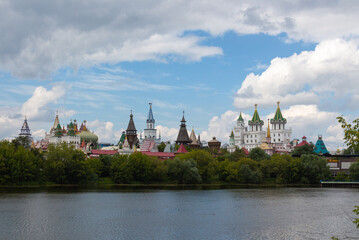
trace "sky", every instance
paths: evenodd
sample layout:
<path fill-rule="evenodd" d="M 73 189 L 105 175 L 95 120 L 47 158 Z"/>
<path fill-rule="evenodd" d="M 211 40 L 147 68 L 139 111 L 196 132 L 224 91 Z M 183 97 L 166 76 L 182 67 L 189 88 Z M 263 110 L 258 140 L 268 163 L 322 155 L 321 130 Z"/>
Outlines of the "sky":
<path fill-rule="evenodd" d="M 252 117 L 256 103 L 262 121 L 273 117 L 279 100 L 283 115 L 287 120 L 287 127 L 292 129 L 294 138 L 301 139 L 303 135 L 313 142 L 321 135 L 328 148 L 332 150 L 345 147 L 343 140 L 343 131 L 335 118 L 342 115 L 350 122 L 358 117 L 359 85 L 359 2 L 347 0 L 315 1 L 237 1 L 208 0 L 204 1 L 165 0 L 121 1 L 116 0 L 94 1 L 0 0 L 0 114 L 0 139 L 11 139 L 18 135 L 25 115 L 34 138 L 40 140 L 53 124 L 57 110 L 61 124 L 66 124 L 75 119 L 79 122 L 87 119 L 87 126 L 99 136 L 101 142 L 117 143 L 122 131 L 127 128 L 131 109 L 137 130 L 144 130 L 149 107 L 148 103 L 152 103 L 156 126 L 163 140 L 176 140 L 182 115 L 184 110 L 189 132 L 193 127 L 202 140 L 209 140 L 214 136 L 226 143 L 241 111 L 246 122 Z"/>

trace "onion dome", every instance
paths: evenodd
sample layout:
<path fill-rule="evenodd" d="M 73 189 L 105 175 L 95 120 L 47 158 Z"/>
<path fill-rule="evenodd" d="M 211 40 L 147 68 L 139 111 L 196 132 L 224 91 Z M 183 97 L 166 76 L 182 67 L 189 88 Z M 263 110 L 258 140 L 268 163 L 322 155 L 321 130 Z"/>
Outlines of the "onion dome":
<path fill-rule="evenodd" d="M 85 131 L 80 132 L 82 133 L 77 134 L 77 136 L 80 136 L 81 142 L 84 141 L 86 143 L 90 142 L 95 143 L 98 141 L 98 136 L 91 132 L 87 130 Z"/>

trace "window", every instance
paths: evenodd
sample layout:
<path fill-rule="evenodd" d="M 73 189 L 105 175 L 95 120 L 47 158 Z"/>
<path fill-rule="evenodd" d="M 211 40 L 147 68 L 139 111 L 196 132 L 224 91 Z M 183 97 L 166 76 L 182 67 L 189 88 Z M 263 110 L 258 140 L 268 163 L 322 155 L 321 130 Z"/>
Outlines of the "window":
<path fill-rule="evenodd" d="M 280 133 L 278 133 L 278 138 L 280 135 Z"/>
<path fill-rule="evenodd" d="M 272 140 L 275 142 L 275 139 Z"/>
<path fill-rule="evenodd" d="M 253 141 L 254 140 L 251 140 L 251 144 Z"/>
<path fill-rule="evenodd" d="M 273 135 L 275 138 L 275 133 Z"/>
<path fill-rule="evenodd" d="M 278 139 L 278 142 L 280 142 L 280 139 Z"/>

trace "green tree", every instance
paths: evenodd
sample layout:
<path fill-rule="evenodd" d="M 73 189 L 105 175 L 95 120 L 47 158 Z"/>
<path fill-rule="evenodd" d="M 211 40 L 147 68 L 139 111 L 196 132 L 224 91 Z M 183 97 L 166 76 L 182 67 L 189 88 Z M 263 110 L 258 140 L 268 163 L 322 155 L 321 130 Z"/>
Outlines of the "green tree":
<path fill-rule="evenodd" d="M 291 155 L 294 156 L 298 156 L 300 157 L 301 155 L 316 154 L 314 151 L 314 145 L 312 144 L 308 144 L 310 145 L 305 144 L 305 145 L 298 147 L 295 148 L 294 151 L 292 151 Z"/>
<path fill-rule="evenodd" d="M 48 158 L 44 162 L 44 171 L 47 179 L 53 182 L 63 184 L 72 184 L 85 183 L 89 177 L 88 178 L 87 174 L 91 174 L 85 164 L 85 154 L 80 150 L 75 149 L 72 145 L 68 145 L 67 143 L 60 143 L 62 144 L 54 145 L 50 144 L 46 156 Z"/>
<path fill-rule="evenodd" d="M 359 218 L 355 218 L 353 222 L 356 226 L 358 229 L 359 227 Z M 353 211 L 358 217 L 359 215 L 359 206 L 355 206 L 355 209 Z"/>
<path fill-rule="evenodd" d="M 358 181 L 359 179 L 359 163 L 358 161 L 353 163 L 352 163 L 349 169 L 349 174 L 351 179 L 355 181 Z"/>
<path fill-rule="evenodd" d="M 303 181 L 307 180 L 310 183 L 319 183 L 321 179 L 322 180 L 325 180 L 330 179 L 331 175 L 326 159 L 322 157 L 314 155 L 302 155 L 301 158 L 302 163 L 303 167 L 302 178 L 303 176 Z"/>
<path fill-rule="evenodd" d="M 270 159 L 270 155 L 269 155 L 262 149 L 258 147 L 257 147 L 253 149 L 252 149 L 249 154 L 249 157 L 253 160 L 257 161 L 258 162 L 262 160 L 269 159 Z"/>
<path fill-rule="evenodd" d="M 181 184 L 201 183 L 201 177 L 198 170 L 196 161 L 192 159 L 184 159 L 176 158 L 173 160 L 171 160 L 167 162 L 168 166 L 168 175 L 171 180 Z"/>
<path fill-rule="evenodd" d="M 348 147 L 352 149 L 355 152 L 359 151 L 359 118 L 354 120 L 352 124 L 346 122 L 346 120 L 341 116 L 339 117 L 337 117 L 339 123 L 341 123 L 341 127 L 343 128 L 344 132 L 344 140 Z"/>
<path fill-rule="evenodd" d="M 348 181 L 349 179 L 348 175 L 344 172 L 338 172 L 335 177 L 335 180 L 338 181 Z"/>
<path fill-rule="evenodd" d="M 183 160 L 188 159 L 192 159 L 196 161 L 198 170 L 201 177 L 202 181 L 207 183 L 210 182 L 215 181 L 217 178 L 216 173 L 218 163 L 214 157 L 208 152 L 203 150 L 194 150 L 190 152 L 185 154 L 181 154 L 177 157 Z"/>
<path fill-rule="evenodd" d="M 159 152 L 163 152 L 166 146 L 167 145 L 163 142 L 161 142 L 158 146 L 158 150 Z"/>
<path fill-rule="evenodd" d="M 290 155 L 284 155 L 274 154 L 271 158 L 270 160 L 262 160 L 260 163 L 260 168 L 265 177 L 272 178 L 276 178 L 278 183 L 279 182 L 285 182 L 285 174 L 287 170 L 289 163 L 292 159 Z"/>
<path fill-rule="evenodd" d="M 262 177 L 262 176 L 261 172 L 257 170 L 253 171 L 251 169 L 247 164 L 245 164 L 241 166 L 239 170 L 239 181 L 242 183 L 258 183 L 261 181 Z"/>
<path fill-rule="evenodd" d="M 133 178 L 131 170 L 127 167 L 127 164 L 129 156 L 125 155 L 114 155 L 112 161 L 111 160 L 110 175 L 111 179 L 116 183 L 129 183 L 134 180 L 133 179 Z"/>
<path fill-rule="evenodd" d="M 24 136 L 20 136 L 12 140 L 12 142 L 15 146 L 17 148 L 19 146 L 23 146 L 23 147 L 28 149 L 29 147 L 30 149 L 31 143 L 31 139 L 28 137 Z"/>
<path fill-rule="evenodd" d="M 0 142 L 0 184 L 9 184 L 16 183 L 14 184 L 24 183 L 32 181 L 37 181 L 41 179 L 41 175 L 40 171 L 42 162 L 42 155 L 35 151 L 29 149 L 25 149 L 22 145 L 19 145 L 15 142 L 9 142 L 5 140 Z"/>
<path fill-rule="evenodd" d="M 243 149 L 240 149 L 236 148 L 234 152 L 229 155 L 229 160 L 232 161 L 237 161 L 242 158 L 245 158 L 246 156 L 246 155 Z"/>

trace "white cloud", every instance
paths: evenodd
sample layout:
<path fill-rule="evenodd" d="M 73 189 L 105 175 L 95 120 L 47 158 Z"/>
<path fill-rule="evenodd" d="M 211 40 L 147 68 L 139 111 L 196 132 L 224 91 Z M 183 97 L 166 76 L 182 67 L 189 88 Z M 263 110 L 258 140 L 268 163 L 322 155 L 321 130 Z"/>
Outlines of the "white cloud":
<path fill-rule="evenodd" d="M 122 132 L 124 129 L 119 130 L 121 131 L 117 131 L 114 129 L 114 125 L 112 122 L 108 121 L 103 122 L 105 121 L 93 120 L 95 121 L 88 121 L 87 124 L 88 129 L 89 129 L 95 133 L 99 138 L 99 142 L 117 143 L 121 136 Z"/>
<path fill-rule="evenodd" d="M 158 125 L 157 127 L 156 125 L 157 133 L 157 134 L 161 134 L 162 141 L 169 141 L 174 142 L 177 138 L 179 129 L 166 127 L 167 126 Z"/>
<path fill-rule="evenodd" d="M 164 1 L 133 1 L 122 2 L 111 0 L 105 2 L 93 1 L 75 1 L 69 8 L 67 3 L 60 0 L 32 2 L 3 0 L 0 4 L 0 25 L 0 32 L 6 32 L 6 38 L 1 38 L 0 51 L 0 69 L 9 71 L 14 75 L 25 78 L 49 78 L 53 72 L 65 66 L 78 67 L 104 62 L 137 61 L 150 60 L 163 61 L 183 59 L 193 61 L 197 61 L 204 57 L 222 54 L 222 50 L 215 46 L 207 46 L 192 32 L 200 30 L 217 37 L 228 31 L 233 31 L 239 34 L 250 34 L 263 33 L 273 35 L 285 32 L 288 36 L 288 40 L 318 42 L 334 38 L 354 38 L 359 35 L 358 16 L 359 5 L 357 1 L 340 0 L 336 1 L 277 1 L 249 0 L 239 2 L 235 0 L 231 1 L 210 0 L 206 1 L 186 1 L 182 0 Z"/>
<path fill-rule="evenodd" d="M 23 105 L 21 111 L 21 113 L 29 118 L 36 119 L 43 116 L 46 112 L 47 111 L 43 108 L 46 106 L 51 103 L 55 103 L 57 102 L 59 98 L 63 97 L 65 94 L 65 89 L 64 85 L 59 84 L 54 86 L 51 90 L 47 90 L 47 89 L 41 86 L 37 87 L 34 92 L 31 98 L 28 99 Z M 66 113 L 67 115 L 70 113 Z"/>
<path fill-rule="evenodd" d="M 332 107 L 340 106 L 342 110 L 350 108 L 353 101 L 346 101 L 345 98 L 357 98 L 356 94 L 359 90 L 359 86 L 356 81 L 359 77 L 359 54 L 358 43 L 355 41 L 348 41 L 340 39 L 325 41 L 317 45 L 314 51 L 304 51 L 299 54 L 294 54 L 287 58 L 276 58 L 272 60 L 270 66 L 262 74 L 256 75 L 252 73 L 248 75 L 242 84 L 234 99 L 234 105 L 238 108 L 242 109 L 251 108 L 255 102 L 264 107 L 273 106 L 279 100 L 286 106 L 298 104 L 312 104 L 319 105 L 323 102 L 331 101 Z"/>

